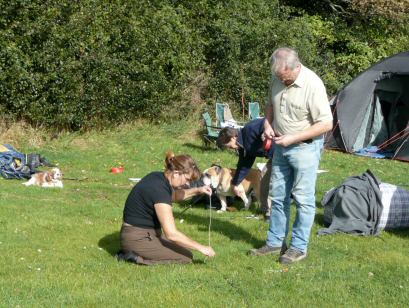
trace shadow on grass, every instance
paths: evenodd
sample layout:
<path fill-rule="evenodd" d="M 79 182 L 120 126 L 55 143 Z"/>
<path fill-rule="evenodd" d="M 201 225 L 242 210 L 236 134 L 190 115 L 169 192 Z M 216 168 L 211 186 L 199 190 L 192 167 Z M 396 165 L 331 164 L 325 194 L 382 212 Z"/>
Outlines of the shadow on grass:
<path fill-rule="evenodd" d="M 395 235 L 401 238 L 408 237 L 409 237 L 409 228 L 400 228 L 398 229 L 385 229 L 385 232 L 387 232 Z"/>
<path fill-rule="evenodd" d="M 217 213 L 213 211 L 211 228 L 211 232 L 216 232 L 223 235 L 227 237 L 233 241 L 243 241 L 248 243 L 255 247 L 259 247 L 265 244 L 265 240 L 260 240 L 256 238 L 250 233 L 242 228 L 228 221 L 229 217 L 224 218 L 217 218 L 213 216 Z M 183 219 L 190 223 L 198 225 L 200 231 L 207 232 L 209 227 L 209 218 L 200 216 L 185 212 L 184 214 L 175 213 L 175 218 L 179 220 L 179 219 Z M 237 216 L 229 219 L 242 218 L 241 216 Z M 260 221 L 258 222 L 261 224 L 264 222 Z"/>
<path fill-rule="evenodd" d="M 315 224 L 319 226 L 325 228 L 323 227 L 327 227 L 325 223 L 324 222 L 324 215 L 320 213 L 316 213 L 314 221 L 315 221 Z"/>
<path fill-rule="evenodd" d="M 402 238 L 409 237 L 409 228 L 400 228 L 398 229 L 385 229 L 384 231 L 388 233 L 396 235 L 398 237 Z M 315 216 L 315 220 L 314 220 L 316 225 L 323 228 L 327 228 L 329 227 L 324 221 L 324 214 L 318 213 L 317 212 Z"/>
<path fill-rule="evenodd" d="M 234 241 L 244 241 L 250 244 L 254 247 L 259 247 L 265 244 L 265 241 L 259 240 L 255 238 L 252 234 L 230 222 L 225 219 L 212 218 L 211 232 L 216 232 L 225 236 Z M 97 245 L 105 250 L 113 256 L 120 250 L 120 235 L 119 231 L 109 234 L 100 239 Z M 182 214 L 176 213 L 174 218 L 178 220 L 182 218 L 192 224 L 198 225 L 200 231 L 207 232 L 209 225 L 209 218 L 187 213 Z M 261 220 L 259 223 L 263 223 Z"/>
<path fill-rule="evenodd" d="M 102 248 L 112 255 L 113 256 L 115 256 L 120 249 L 120 235 L 119 231 L 118 231 L 111 234 L 105 236 L 99 240 L 98 245 L 98 246 Z"/>
<path fill-rule="evenodd" d="M 213 144 L 208 145 L 210 146 L 201 145 L 198 145 L 190 143 L 185 143 L 182 145 L 193 149 L 204 151 L 219 152 L 221 151 Z"/>

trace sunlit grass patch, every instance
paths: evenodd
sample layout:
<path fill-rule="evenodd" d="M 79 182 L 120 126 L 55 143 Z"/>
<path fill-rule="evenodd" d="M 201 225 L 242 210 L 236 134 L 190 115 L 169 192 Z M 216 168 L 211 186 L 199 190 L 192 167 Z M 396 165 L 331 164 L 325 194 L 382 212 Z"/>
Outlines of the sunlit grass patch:
<path fill-rule="evenodd" d="M 203 169 L 215 162 L 227 167 L 234 167 L 238 157 L 228 152 L 204 148 L 200 140 L 194 136 L 198 126 L 178 124 L 156 126 L 138 123 L 116 129 L 82 134 L 63 134 L 39 146 L 23 141 L 19 142 L 19 151 L 34 150 L 59 163 L 65 176 L 74 179 L 64 181 L 64 189 L 45 189 L 23 186 L 19 180 L 0 180 L 0 252 L 1 306 L 112 306 L 163 307 L 204 307 L 339 306 L 405 306 L 409 299 L 409 258 L 408 231 L 383 232 L 377 237 L 358 237 L 341 234 L 317 237 L 317 230 L 323 227 L 323 208 L 318 204 L 307 260 L 291 266 L 280 265 L 275 257 L 252 257 L 247 255 L 248 250 L 264 244 L 268 225 L 260 218 L 256 203 L 247 211 L 218 214 L 213 210 L 210 241 L 218 255 L 212 260 L 194 252 L 195 264 L 146 267 L 117 262 L 114 256 L 119 248 L 119 233 L 124 202 L 133 184 L 128 178 L 141 177 L 153 170 L 164 170 L 164 154 L 167 150 L 191 154 Z M 326 150 L 320 168 L 329 171 L 318 175 L 317 203 L 327 190 L 339 184 L 348 176 L 360 174 L 369 168 L 383 181 L 408 187 L 409 163 L 364 158 Z M 202 243 L 209 242 L 209 212 L 202 203 L 182 212 L 189 203 L 173 205 L 177 227 L 189 236 Z M 120 162 L 126 170 L 119 174 L 112 174 L 109 169 Z M 241 208 L 240 200 L 234 206 Z M 252 219 L 252 214 L 261 219 Z"/>

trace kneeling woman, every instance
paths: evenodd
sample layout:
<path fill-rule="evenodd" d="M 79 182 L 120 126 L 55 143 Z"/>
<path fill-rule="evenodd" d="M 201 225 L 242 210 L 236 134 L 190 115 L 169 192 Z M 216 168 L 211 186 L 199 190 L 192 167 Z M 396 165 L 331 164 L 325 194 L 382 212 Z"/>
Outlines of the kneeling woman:
<path fill-rule="evenodd" d="M 145 176 L 131 191 L 126 201 L 123 216 L 123 223 L 120 236 L 121 249 L 124 254 L 133 253 L 137 256 L 132 260 L 139 264 L 150 265 L 168 263 L 191 263 L 193 257 L 190 249 L 196 250 L 207 256 L 213 257 L 215 253 L 212 247 L 202 245 L 177 230 L 172 209 L 172 201 L 181 201 L 203 193 L 211 195 L 211 188 L 207 186 L 187 189 L 181 189 L 191 181 L 199 178 L 200 172 L 194 160 L 188 155 L 181 155 L 175 156 L 170 151 L 166 156 L 166 172 L 153 172 Z"/>

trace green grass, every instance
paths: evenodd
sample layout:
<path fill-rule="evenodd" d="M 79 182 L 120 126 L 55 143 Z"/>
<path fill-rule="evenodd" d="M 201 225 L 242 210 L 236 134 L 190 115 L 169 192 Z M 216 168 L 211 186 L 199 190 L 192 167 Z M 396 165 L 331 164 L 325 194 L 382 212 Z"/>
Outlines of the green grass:
<path fill-rule="evenodd" d="M 81 306 L 192 307 L 349 306 L 406 306 L 409 301 L 409 231 L 382 232 L 379 237 L 358 237 L 339 234 L 332 236 L 317 237 L 317 230 L 323 227 L 323 208 L 318 207 L 309 250 L 309 257 L 304 261 L 289 267 L 280 265 L 274 257 L 251 257 L 246 255 L 247 251 L 264 243 L 268 226 L 264 221 L 245 218 L 258 212 L 254 204 L 252 210 L 221 214 L 212 211 L 211 244 L 218 255 L 213 259 L 207 259 L 195 251 L 195 263 L 191 265 L 172 265 L 147 267 L 117 262 L 113 256 L 119 248 L 119 231 L 121 224 L 123 205 L 132 185 L 128 177 L 142 177 L 152 170 L 163 170 L 165 150 L 171 149 L 178 153 L 189 153 L 198 161 L 201 168 L 217 163 L 234 168 L 237 157 L 227 152 L 204 150 L 192 127 L 184 124 L 155 126 L 137 124 L 110 131 L 63 135 L 40 148 L 30 145 L 19 149 L 25 152 L 38 152 L 60 165 L 66 177 L 88 179 L 81 181 L 64 181 L 64 189 L 45 189 L 24 186 L 17 180 L 0 180 L 0 288 L 0 307 Z M 330 187 L 340 184 L 346 177 L 359 174 L 370 168 L 381 180 L 408 188 L 409 164 L 396 161 L 368 159 L 336 152 L 325 152 L 320 168 L 330 171 L 319 175 L 317 187 L 317 202 Z M 208 243 L 209 212 L 201 205 L 180 214 L 187 203 L 175 205 L 175 215 L 178 228 L 199 242 Z M 123 174 L 111 174 L 109 168 L 120 162 L 126 166 Z"/>

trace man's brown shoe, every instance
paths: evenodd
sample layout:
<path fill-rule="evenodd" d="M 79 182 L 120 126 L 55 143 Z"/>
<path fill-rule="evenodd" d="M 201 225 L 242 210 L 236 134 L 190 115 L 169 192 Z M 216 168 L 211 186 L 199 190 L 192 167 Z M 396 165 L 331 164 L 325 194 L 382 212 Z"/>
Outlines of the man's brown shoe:
<path fill-rule="evenodd" d="M 293 248 L 290 248 L 280 257 L 279 262 L 283 264 L 288 264 L 300 261 L 306 258 L 307 257 L 307 253 L 305 252 L 303 252 Z"/>
<path fill-rule="evenodd" d="M 287 249 L 287 248 L 286 244 L 283 244 L 283 246 L 273 247 L 266 244 L 266 245 L 263 246 L 257 249 L 252 249 L 249 251 L 249 255 L 255 256 L 272 255 L 282 255 Z"/>

